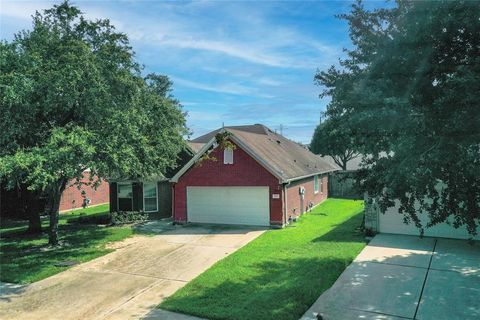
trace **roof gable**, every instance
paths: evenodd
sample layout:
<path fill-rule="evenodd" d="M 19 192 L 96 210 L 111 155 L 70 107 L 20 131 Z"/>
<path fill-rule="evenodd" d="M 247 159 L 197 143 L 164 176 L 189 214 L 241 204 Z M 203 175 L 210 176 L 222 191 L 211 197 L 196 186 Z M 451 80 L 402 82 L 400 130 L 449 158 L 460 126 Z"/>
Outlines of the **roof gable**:
<path fill-rule="evenodd" d="M 203 155 L 215 142 L 215 138 L 216 134 L 224 130 L 232 134 L 231 139 L 245 151 L 275 176 L 279 178 L 282 182 L 286 182 L 318 174 L 339 170 L 338 166 L 329 163 L 317 155 L 313 154 L 303 146 L 280 135 L 260 124 L 255 125 L 235 126 L 226 127 L 218 129 L 192 140 L 189 143 L 198 147 L 203 145 L 187 165 L 179 171 L 172 181 L 176 182 L 181 175 Z"/>
<path fill-rule="evenodd" d="M 203 145 L 200 149 L 188 163 L 178 171 L 176 175 L 172 177 L 171 182 L 178 182 L 179 178 L 184 174 L 196 163 L 197 163 L 204 154 L 213 148 L 216 148 L 216 139 L 215 134 L 208 142 L 203 144 Z M 271 167 L 269 163 L 265 162 L 262 158 L 258 157 L 253 151 L 240 140 L 234 135 L 229 138 L 240 148 L 255 160 L 269 172 L 274 176 L 278 178 L 282 182 L 284 178 L 276 169 Z M 217 133 L 222 131 L 218 130 Z"/>

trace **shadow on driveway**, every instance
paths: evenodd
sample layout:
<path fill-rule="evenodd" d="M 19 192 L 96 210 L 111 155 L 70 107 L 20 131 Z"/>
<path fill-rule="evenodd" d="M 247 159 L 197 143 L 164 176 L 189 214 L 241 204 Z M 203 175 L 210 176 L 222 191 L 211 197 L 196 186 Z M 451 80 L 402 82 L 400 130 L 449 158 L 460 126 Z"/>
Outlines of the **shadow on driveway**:
<path fill-rule="evenodd" d="M 325 320 L 334 319 L 419 319 L 423 320 L 446 319 L 480 319 L 480 243 L 471 244 L 462 240 L 423 238 L 412 236 L 381 234 L 375 237 L 338 279 L 332 287 L 323 294 L 305 314 L 302 319 L 316 319 L 314 314 L 321 314 Z"/>

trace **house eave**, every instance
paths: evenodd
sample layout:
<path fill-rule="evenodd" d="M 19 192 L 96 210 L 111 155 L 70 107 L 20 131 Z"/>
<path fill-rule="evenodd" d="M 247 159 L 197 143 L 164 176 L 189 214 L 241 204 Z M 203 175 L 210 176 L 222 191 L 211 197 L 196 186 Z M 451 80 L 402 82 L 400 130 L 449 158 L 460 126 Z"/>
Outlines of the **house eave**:
<path fill-rule="evenodd" d="M 158 182 L 162 182 L 169 181 L 169 179 L 164 177 L 160 178 L 161 177 L 153 177 L 149 178 L 145 178 L 133 179 L 129 178 L 121 179 L 123 178 L 108 179 L 106 180 L 110 183 L 114 183 L 123 182 L 127 183 L 138 182 L 154 182 L 152 181 Z"/>
<path fill-rule="evenodd" d="M 173 183 L 177 183 L 179 179 L 190 167 L 194 165 L 201 156 L 213 145 L 216 140 L 216 138 L 214 137 L 200 149 L 198 153 L 197 153 L 172 177 L 169 181 Z"/>
<path fill-rule="evenodd" d="M 323 174 L 332 173 L 330 172 L 341 171 L 338 169 L 331 169 L 333 170 L 321 171 L 314 173 L 302 176 L 300 176 L 284 180 L 282 183 L 288 183 L 304 179 L 318 175 Z"/>

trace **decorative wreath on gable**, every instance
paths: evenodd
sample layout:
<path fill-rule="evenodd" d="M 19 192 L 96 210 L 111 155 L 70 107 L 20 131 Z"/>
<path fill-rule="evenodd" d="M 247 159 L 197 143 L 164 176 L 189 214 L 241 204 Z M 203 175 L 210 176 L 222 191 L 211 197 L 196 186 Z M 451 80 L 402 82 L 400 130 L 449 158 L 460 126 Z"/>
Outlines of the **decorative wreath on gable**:
<path fill-rule="evenodd" d="M 222 150 L 229 149 L 234 150 L 236 149 L 236 145 L 231 142 L 232 133 L 231 133 L 227 131 L 222 131 L 224 132 L 220 132 L 215 135 L 215 143 L 209 148 L 205 154 L 200 157 L 196 163 L 196 166 L 201 166 L 204 161 L 216 161 L 219 160 L 215 157 L 210 155 L 213 150 L 218 147 Z"/>

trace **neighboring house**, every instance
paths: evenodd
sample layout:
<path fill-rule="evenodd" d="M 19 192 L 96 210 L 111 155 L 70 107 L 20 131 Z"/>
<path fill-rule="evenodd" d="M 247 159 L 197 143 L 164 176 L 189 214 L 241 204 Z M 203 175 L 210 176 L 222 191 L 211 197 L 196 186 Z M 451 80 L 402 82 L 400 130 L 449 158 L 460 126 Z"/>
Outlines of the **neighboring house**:
<path fill-rule="evenodd" d="M 68 184 L 62 195 L 60 203 L 60 212 L 65 211 L 82 208 L 83 203 L 87 198 L 88 206 L 93 206 L 108 203 L 109 201 L 109 185 L 107 181 L 102 181 L 99 186 L 95 189 L 90 186 L 86 185 L 81 185 L 80 189 L 74 184 L 76 180 L 71 180 Z M 81 182 L 84 183 L 88 183 L 90 176 L 90 171 L 86 170 L 83 174 L 84 176 Z"/>
<path fill-rule="evenodd" d="M 4 186 L 0 186 L 0 216 L 5 216 L 19 218 L 28 218 L 28 210 L 43 214 L 49 212 L 50 208 L 45 194 L 37 193 L 27 190 L 25 186 L 8 190 Z M 88 206 L 104 204 L 109 202 L 109 185 L 105 180 L 95 189 L 86 185 L 82 185 L 80 189 L 74 184 L 77 180 L 73 179 L 68 183 L 66 188 L 62 194 L 59 208 L 60 212 L 82 208 L 85 199 L 88 199 Z M 83 174 L 84 176 L 80 182 L 89 183 L 90 171 L 86 170 Z"/>
<path fill-rule="evenodd" d="M 395 207 L 388 208 L 384 214 L 381 213 L 379 208 L 375 201 L 370 202 L 366 200 L 365 205 L 365 227 L 373 232 L 399 234 L 414 235 L 420 235 L 420 231 L 413 223 L 407 224 L 404 223 L 404 214 L 399 212 L 399 201 L 396 201 Z M 464 226 L 456 229 L 449 223 L 442 223 L 429 228 L 424 228 L 424 236 L 450 238 L 463 239 L 467 239 L 471 238 Z M 429 220 L 427 214 L 417 213 L 424 227 Z M 453 222 L 451 218 L 449 222 Z M 475 238 L 480 240 L 480 237 Z"/>
<path fill-rule="evenodd" d="M 170 170 L 164 174 L 160 174 L 150 177 L 136 178 L 110 178 L 110 212 L 121 211 L 143 211 L 149 213 L 154 213 L 163 216 L 170 216 L 172 208 L 172 199 L 171 186 L 169 180 L 183 165 L 193 157 L 195 151 L 189 148 L 179 154 L 179 159 L 175 168 Z"/>
<path fill-rule="evenodd" d="M 189 145 L 199 151 L 171 180 L 173 196 L 173 218 L 178 224 L 187 222 L 270 226 L 283 226 L 328 197 L 328 173 L 339 169 L 307 150 L 302 146 L 274 132 L 262 124 L 226 127 L 216 130 L 191 141 Z M 230 133 L 229 140 L 236 148 L 222 150 L 217 144 L 216 134 L 226 132 Z M 206 152 L 212 159 L 205 159 Z"/>

